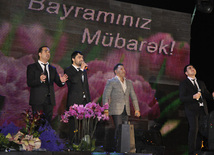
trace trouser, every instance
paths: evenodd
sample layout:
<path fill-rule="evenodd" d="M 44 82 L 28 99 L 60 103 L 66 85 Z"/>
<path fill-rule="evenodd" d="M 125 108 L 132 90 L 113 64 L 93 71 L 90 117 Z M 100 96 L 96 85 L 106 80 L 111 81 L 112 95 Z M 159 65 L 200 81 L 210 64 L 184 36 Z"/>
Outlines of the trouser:
<path fill-rule="evenodd" d="M 126 108 L 124 105 L 124 109 L 122 114 L 120 115 L 112 115 L 112 116 L 114 123 L 115 127 L 114 140 L 116 144 L 115 144 L 117 148 L 116 148 L 118 151 L 118 138 L 120 133 L 119 130 L 119 125 L 125 122 L 128 122 L 128 116 L 126 112 Z"/>
<path fill-rule="evenodd" d="M 50 123 L 51 123 L 51 121 L 53 113 L 53 105 L 51 105 L 50 96 L 47 96 L 43 104 L 36 105 L 32 105 L 32 110 L 34 113 L 38 111 L 42 111 L 44 114 L 46 120 Z"/>
<path fill-rule="evenodd" d="M 199 112 L 193 112 L 187 109 L 185 109 L 186 114 L 189 124 L 189 128 L 188 141 L 189 155 L 193 155 L 195 151 L 197 151 L 201 149 L 201 143 L 203 139 L 203 137 L 199 131 L 200 131 L 200 123 L 202 120 L 204 116 L 206 116 L 205 112 L 204 111 L 204 107 L 200 107 L 200 108 Z"/>

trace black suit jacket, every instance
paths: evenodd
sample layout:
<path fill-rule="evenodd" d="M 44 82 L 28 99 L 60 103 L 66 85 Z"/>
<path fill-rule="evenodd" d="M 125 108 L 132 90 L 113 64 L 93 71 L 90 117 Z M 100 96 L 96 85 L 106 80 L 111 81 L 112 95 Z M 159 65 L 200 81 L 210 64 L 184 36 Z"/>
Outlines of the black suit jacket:
<path fill-rule="evenodd" d="M 199 112 L 200 106 L 199 108 L 199 104 L 197 100 L 193 99 L 193 95 L 197 93 L 199 91 L 196 88 L 188 78 L 186 79 L 180 83 L 179 89 L 179 93 L 180 99 L 184 104 L 186 109 L 187 108 L 190 112 L 191 111 L 196 113 Z M 208 90 L 207 89 L 204 82 L 199 80 L 197 80 L 197 82 L 201 90 L 203 100 L 204 108 L 205 113 L 208 115 L 207 101 L 205 100 L 212 100 L 212 96 Z"/>
<path fill-rule="evenodd" d="M 46 83 L 41 83 L 40 78 L 41 74 L 43 71 L 39 63 L 37 61 L 36 63 L 28 65 L 27 70 L 27 85 L 31 88 L 30 91 L 30 100 L 29 104 L 32 105 L 38 105 L 44 103 L 45 100 L 49 92 L 48 87 Z M 50 90 L 50 94 L 51 104 L 54 105 L 55 105 L 55 98 L 54 85 L 54 81 L 58 86 L 62 87 L 63 85 L 61 81 L 57 72 L 56 68 L 50 65 L 49 66 L 50 82 L 49 86 Z"/>
<path fill-rule="evenodd" d="M 88 81 L 87 77 L 87 73 L 84 69 L 84 71 L 77 71 L 72 65 L 65 69 L 64 73 L 68 75 L 67 85 L 68 87 L 68 93 L 67 104 L 67 108 L 74 104 L 82 104 L 83 102 L 83 95 L 85 94 L 87 103 L 91 101 L 90 96 Z M 82 73 L 84 76 L 84 82 L 82 82 Z M 84 91 L 84 94 L 83 93 Z"/>

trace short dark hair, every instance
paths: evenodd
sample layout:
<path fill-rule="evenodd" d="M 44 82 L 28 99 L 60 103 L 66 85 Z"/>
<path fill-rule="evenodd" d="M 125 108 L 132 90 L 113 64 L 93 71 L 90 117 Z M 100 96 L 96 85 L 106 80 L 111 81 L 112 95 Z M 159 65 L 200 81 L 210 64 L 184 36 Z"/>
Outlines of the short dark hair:
<path fill-rule="evenodd" d="M 38 51 L 38 59 L 40 59 L 39 53 L 43 52 L 42 51 L 42 48 L 46 47 L 49 48 L 48 46 L 41 46 Z"/>
<path fill-rule="evenodd" d="M 80 51 L 74 51 L 71 55 L 71 61 L 73 65 L 73 61 L 72 58 L 74 58 L 75 60 L 75 58 L 78 54 L 82 55 L 84 54 Z"/>
<path fill-rule="evenodd" d="M 115 75 L 116 75 L 115 70 L 117 70 L 119 66 L 125 66 L 121 63 L 119 63 L 115 65 L 113 69 Z"/>
<path fill-rule="evenodd" d="M 189 64 L 185 66 L 184 69 L 184 75 L 187 71 L 187 69 L 190 65 L 191 66 L 195 67 L 191 64 Z"/>

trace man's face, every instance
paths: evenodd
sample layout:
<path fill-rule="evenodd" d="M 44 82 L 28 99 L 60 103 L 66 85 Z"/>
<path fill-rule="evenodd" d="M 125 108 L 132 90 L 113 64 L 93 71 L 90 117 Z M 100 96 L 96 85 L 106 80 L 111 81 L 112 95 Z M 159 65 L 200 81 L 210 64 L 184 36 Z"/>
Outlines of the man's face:
<path fill-rule="evenodd" d="M 82 62 L 84 61 L 83 57 L 84 56 L 78 53 L 75 58 L 72 58 L 73 64 L 77 66 L 81 66 Z"/>
<path fill-rule="evenodd" d="M 48 62 L 50 58 L 50 51 L 48 47 L 43 47 L 41 52 L 39 53 L 40 59 L 40 61 L 44 62 Z"/>
<path fill-rule="evenodd" d="M 192 76 L 195 76 L 196 74 L 196 69 L 192 66 L 191 65 L 187 67 L 187 72 L 186 70 L 185 74 L 190 77 Z"/>
<path fill-rule="evenodd" d="M 116 75 L 119 77 L 124 78 L 126 74 L 126 72 L 124 66 L 120 65 L 119 65 L 117 69 L 118 70 L 115 70 Z"/>

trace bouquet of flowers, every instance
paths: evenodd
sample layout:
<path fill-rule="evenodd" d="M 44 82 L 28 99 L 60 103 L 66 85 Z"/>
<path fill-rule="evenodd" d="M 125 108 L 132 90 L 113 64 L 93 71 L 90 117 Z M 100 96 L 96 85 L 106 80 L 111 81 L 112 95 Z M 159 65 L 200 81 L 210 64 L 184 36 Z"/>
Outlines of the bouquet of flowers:
<path fill-rule="evenodd" d="M 98 105 L 100 104 L 92 103 L 91 102 L 85 105 L 79 105 L 75 104 L 72 106 L 70 106 L 69 110 L 64 112 L 63 116 L 62 114 L 61 117 L 61 121 L 65 122 L 63 123 L 68 123 L 70 117 L 74 117 L 76 122 L 75 121 L 75 126 L 76 130 L 71 132 L 74 132 L 76 136 L 77 131 L 78 133 L 78 139 L 81 139 L 81 141 L 79 145 L 77 145 L 73 144 L 73 149 L 78 150 L 86 150 L 93 151 L 95 148 L 96 147 L 91 145 L 95 145 L 95 141 L 93 138 L 94 133 L 96 129 L 97 123 L 101 120 L 109 120 L 109 116 L 105 114 L 105 111 L 108 110 L 110 104 L 106 103 L 102 106 Z"/>
<path fill-rule="evenodd" d="M 39 121 L 40 121 L 42 117 L 42 113 L 40 112 L 36 112 L 38 113 L 33 114 L 31 110 L 27 110 L 22 114 L 24 115 L 24 119 L 26 123 L 26 126 L 17 133 L 18 134 L 12 135 L 9 132 L 8 135 L 6 137 L 8 140 L 14 142 L 14 143 L 22 145 L 22 149 L 28 151 L 30 151 L 38 149 L 41 147 L 41 140 L 38 138 L 40 135 L 38 131 L 36 129 L 39 125 Z"/>
<path fill-rule="evenodd" d="M 66 148 L 64 141 L 59 137 L 54 129 L 52 129 L 51 125 L 47 122 L 45 121 L 44 116 L 42 112 L 36 112 L 34 113 L 30 110 L 26 110 L 22 115 L 26 124 L 23 128 L 18 127 L 12 122 L 8 123 L 6 120 L 2 127 L 0 125 L 0 151 L 10 151 L 8 150 L 27 151 L 40 150 L 47 151 L 64 151 Z"/>
<path fill-rule="evenodd" d="M 22 145 L 22 149 L 28 151 L 30 151 L 38 149 L 41 147 L 41 141 L 38 137 L 34 138 L 36 137 L 33 137 L 33 135 L 26 135 L 19 131 L 16 135 L 12 136 L 11 136 L 10 132 L 6 137 L 9 141 L 13 141 L 14 143 Z"/>

